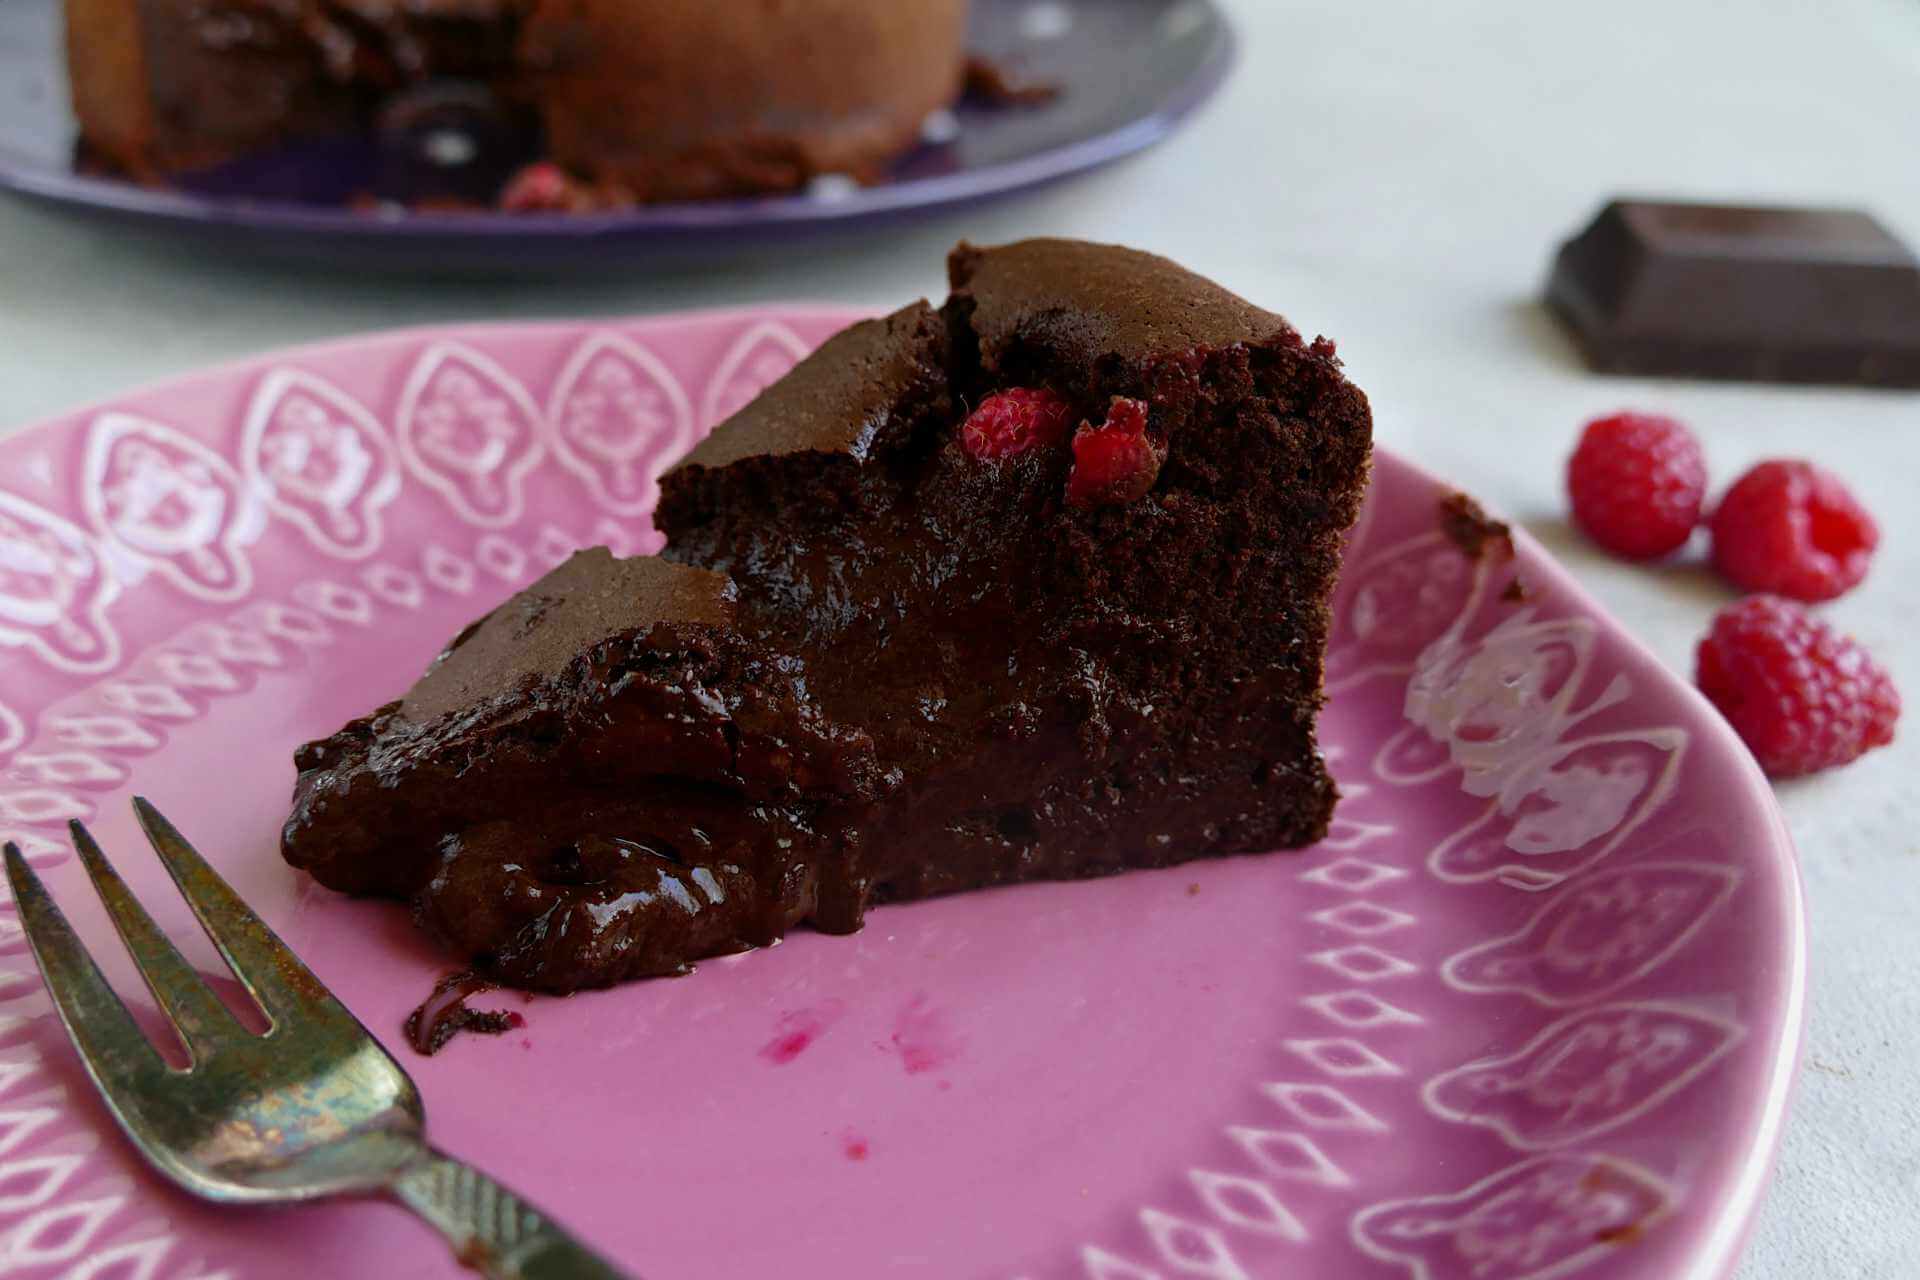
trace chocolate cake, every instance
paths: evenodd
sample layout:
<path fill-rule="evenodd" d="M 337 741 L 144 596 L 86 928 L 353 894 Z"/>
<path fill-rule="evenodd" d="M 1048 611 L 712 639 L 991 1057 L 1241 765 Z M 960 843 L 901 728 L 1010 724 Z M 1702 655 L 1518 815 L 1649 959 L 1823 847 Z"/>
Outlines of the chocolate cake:
<path fill-rule="evenodd" d="M 295 140 L 368 131 L 412 94 L 488 98 L 479 114 L 524 119 L 527 134 L 544 134 L 546 152 L 598 203 L 692 198 L 792 189 L 827 171 L 870 177 L 917 138 L 924 118 L 959 95 L 963 79 L 966 0 L 830 0 L 752 5 L 696 0 L 207 0 L 65 0 L 69 76 L 85 154 L 100 164 L 148 180 L 206 169 Z"/>
<path fill-rule="evenodd" d="M 1018 881 L 1082 877 L 1307 844 L 1324 834 L 1337 797 L 1314 744 L 1329 594 L 1370 467 L 1370 411 L 1326 344 L 1164 259 L 1117 247 L 1042 240 L 953 252 L 945 308 L 920 303 L 843 331 L 728 421 L 661 480 L 662 556 L 624 560 L 586 550 L 464 631 L 406 696 L 302 750 L 284 857 L 332 888 L 402 898 L 451 953 L 504 983 L 554 991 L 683 971 L 699 957 L 765 944 L 799 923 L 851 932 L 871 905 Z"/>

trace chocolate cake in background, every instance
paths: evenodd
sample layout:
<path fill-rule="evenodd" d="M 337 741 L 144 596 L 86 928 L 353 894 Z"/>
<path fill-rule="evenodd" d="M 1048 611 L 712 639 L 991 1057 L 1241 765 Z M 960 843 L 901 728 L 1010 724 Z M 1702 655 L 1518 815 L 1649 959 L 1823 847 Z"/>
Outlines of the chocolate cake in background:
<path fill-rule="evenodd" d="M 693 0 L 542 0 L 530 9 L 519 43 L 520 76 L 543 121 L 550 158 L 586 182 L 640 200 L 696 198 L 797 188 L 823 172 L 875 178 L 887 162 L 916 143 L 927 116 L 958 98 L 964 75 L 965 0 L 807 0 L 749 4 Z"/>
<path fill-rule="evenodd" d="M 1075 878 L 1308 844 L 1325 833 L 1337 796 L 1314 743 L 1331 588 L 1370 467 L 1371 415 L 1327 344 L 1164 259 L 1113 246 L 1042 240 L 952 254 L 950 298 L 940 310 L 921 302 L 843 331 L 728 421 L 664 477 L 656 522 L 668 539 L 662 556 L 624 560 L 587 550 L 468 628 L 406 695 L 303 750 L 284 856 L 333 889 L 400 898 L 455 957 L 511 985 L 559 991 L 684 970 L 699 957 L 764 944 L 803 921 L 832 932 L 856 930 L 869 905 L 1018 881 Z"/>
<path fill-rule="evenodd" d="M 599 204 L 684 199 L 792 189 L 825 172 L 872 176 L 916 140 L 925 117 L 960 94 L 967 0 L 779 0 L 754 4 L 674 0 L 66 0 L 67 60 L 84 153 L 91 161 L 146 181 L 206 169 L 291 141 L 364 131 L 411 91 L 443 92 L 449 80 L 487 91 L 498 110 L 545 134 L 548 155 Z"/>

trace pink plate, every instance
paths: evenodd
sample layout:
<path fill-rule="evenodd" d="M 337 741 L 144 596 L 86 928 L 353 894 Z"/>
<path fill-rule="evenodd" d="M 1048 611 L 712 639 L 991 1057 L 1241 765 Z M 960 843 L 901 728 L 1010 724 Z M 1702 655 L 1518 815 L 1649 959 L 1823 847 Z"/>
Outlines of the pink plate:
<path fill-rule="evenodd" d="M 881 909 L 850 939 L 802 933 L 776 949 L 706 964 L 696 976 L 559 1000 L 500 995 L 527 1023 L 504 1039 L 463 1038 L 433 1060 L 397 1048 L 424 1091 L 436 1140 L 491 1170 L 648 1277 L 1313 1277 L 1317 1280 L 1539 1280 L 1727 1276 L 1764 1181 L 1789 1089 L 1803 1014 L 1804 924 L 1792 850 L 1765 783 L 1716 715 L 1617 627 L 1524 535 L 1516 559 L 1468 560 L 1437 532 L 1435 481 L 1384 454 L 1337 607 L 1323 738 L 1346 795 L 1330 837 L 1314 850 Z M 0 824 L 23 844 L 125 993 L 140 991 L 65 844 L 64 820 L 87 818 L 165 926 L 215 963 L 132 827 L 127 795 L 153 796 L 369 1025 L 398 1048 L 400 1020 L 445 968 L 395 905 L 341 900 L 286 870 L 275 851 L 297 744 L 397 693 L 458 626 L 583 543 L 647 550 L 658 469 L 849 317 L 837 309 L 785 308 L 645 320 L 407 332 L 307 348 L 173 382 L 7 438 L 0 447 Z M 96 1101 L 47 1005 L 9 905 L 0 915 L 0 1272 L 97 1280 L 464 1275 L 426 1230 L 393 1208 L 354 1204 L 257 1214 L 200 1207 L 145 1173 Z"/>

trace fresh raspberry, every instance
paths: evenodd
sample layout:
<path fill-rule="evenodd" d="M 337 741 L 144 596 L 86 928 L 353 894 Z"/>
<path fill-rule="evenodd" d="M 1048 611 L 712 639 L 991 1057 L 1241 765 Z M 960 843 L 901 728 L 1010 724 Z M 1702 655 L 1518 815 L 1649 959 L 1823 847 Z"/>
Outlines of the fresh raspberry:
<path fill-rule="evenodd" d="M 1589 422 L 1568 464 L 1567 481 L 1575 521 L 1603 548 L 1629 559 L 1651 559 L 1669 554 L 1685 544 L 1699 519 L 1706 488 L 1706 465 L 1701 446 L 1683 424 L 1664 416 L 1621 412 Z"/>
<path fill-rule="evenodd" d="M 528 164 L 511 177 L 502 189 L 498 199 L 500 210 L 507 212 L 560 212 L 572 209 L 577 193 L 573 181 L 559 166 L 548 160 Z"/>
<path fill-rule="evenodd" d="M 1145 495 L 1152 488 L 1165 456 L 1165 449 L 1147 436 L 1148 405 L 1140 400 L 1114 396 L 1105 422 L 1098 427 L 1083 422 L 1073 438 L 1074 466 L 1068 481 L 1067 500 L 1073 507 L 1129 503 Z"/>
<path fill-rule="evenodd" d="M 1768 773 L 1780 776 L 1800 775 L 1850 762 L 1869 750 L 1892 742 L 1901 702 L 1890 678 L 1854 640 L 1836 632 L 1799 605 L 1777 596 L 1751 596 L 1721 611 L 1698 648 L 1696 681 L 1705 695 L 1723 713 Z"/>
<path fill-rule="evenodd" d="M 1712 561 L 1722 574 L 1745 590 L 1776 593 L 1805 601 L 1834 599 L 1859 583 L 1865 576 L 1879 539 L 1878 527 L 1837 476 L 1802 460 L 1771 460 L 1755 465 L 1725 493 L 1711 519 Z"/>
<path fill-rule="evenodd" d="M 963 447 L 976 459 L 993 460 L 1010 458 L 1038 446 L 1053 445 L 1065 438 L 1072 425 L 1072 409 L 1064 398 L 1049 390 L 1017 387 L 987 396 L 962 424 L 961 439 Z"/>

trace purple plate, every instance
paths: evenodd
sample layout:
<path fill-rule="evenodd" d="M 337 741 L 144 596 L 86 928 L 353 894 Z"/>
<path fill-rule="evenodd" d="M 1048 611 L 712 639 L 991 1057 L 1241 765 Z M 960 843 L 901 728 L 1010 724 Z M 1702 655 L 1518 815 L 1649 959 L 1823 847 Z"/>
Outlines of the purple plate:
<path fill-rule="evenodd" d="M 649 1280 L 733 1277 L 1030 1280 L 1721 1280 L 1730 1275 L 1778 1138 L 1801 1032 L 1806 935 L 1793 853 L 1767 784 L 1720 716 L 1619 627 L 1535 542 L 1470 561 L 1437 527 L 1442 484 L 1383 450 L 1334 608 L 1322 742 L 1344 795 L 1330 834 L 1314 849 L 882 907 L 850 938 L 799 931 L 778 947 L 704 963 L 693 976 L 522 1003 L 525 1028 L 421 1058 L 402 1045 L 400 1022 L 447 966 L 394 903 L 349 900 L 289 871 L 276 852 L 298 744 L 397 694 L 456 629 L 583 543 L 649 549 L 654 476 L 851 313 L 791 305 L 658 318 L 413 330 L 285 351 L 121 396 L 0 440 L 0 834 L 19 840 L 123 994 L 142 990 L 67 844 L 65 819 L 88 820 L 158 920 L 205 970 L 220 964 L 130 821 L 128 793 L 151 795 L 418 1078 L 436 1142 L 500 1175 Z M 32 1280 L 467 1277 L 430 1233 L 393 1208 L 344 1203 L 268 1215 L 197 1205 L 145 1172 L 98 1102 L 45 998 L 11 906 L 0 902 L 0 1274 Z"/>
<path fill-rule="evenodd" d="M 1059 97 L 1040 106 L 994 107 L 967 104 L 929 120 L 928 141 L 900 161 L 886 181 L 866 188 L 828 178 L 798 195 L 657 205 L 601 214 L 518 215 L 355 211 L 343 202 L 368 182 L 380 159 L 369 142 L 290 147 L 195 181 L 191 189 L 159 190 L 74 172 L 76 127 L 68 103 L 61 42 L 61 0 L 8 0 L 0 6 L 0 187 L 132 227 L 196 237 L 222 252 L 245 248 L 313 262 L 459 273 L 508 273 L 707 256 L 780 237 L 854 229 L 1050 181 L 1118 159 L 1161 139 L 1220 86 L 1233 58 L 1232 31 L 1211 0 L 976 0 L 969 48 L 1014 69 L 1022 81 L 1059 85 Z"/>

